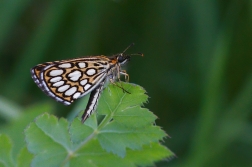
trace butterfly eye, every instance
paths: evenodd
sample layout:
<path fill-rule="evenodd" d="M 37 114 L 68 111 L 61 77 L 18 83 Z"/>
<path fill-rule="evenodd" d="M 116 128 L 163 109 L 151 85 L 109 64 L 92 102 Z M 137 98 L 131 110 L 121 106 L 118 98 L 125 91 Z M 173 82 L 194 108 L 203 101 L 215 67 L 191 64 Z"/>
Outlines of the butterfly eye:
<path fill-rule="evenodd" d="M 123 64 L 130 60 L 130 56 L 120 55 L 119 54 L 118 58 L 117 58 L 119 63 L 122 64 Z"/>
<path fill-rule="evenodd" d="M 125 58 L 124 59 L 123 55 L 119 55 L 118 58 L 117 58 L 119 63 L 123 62 Z"/>

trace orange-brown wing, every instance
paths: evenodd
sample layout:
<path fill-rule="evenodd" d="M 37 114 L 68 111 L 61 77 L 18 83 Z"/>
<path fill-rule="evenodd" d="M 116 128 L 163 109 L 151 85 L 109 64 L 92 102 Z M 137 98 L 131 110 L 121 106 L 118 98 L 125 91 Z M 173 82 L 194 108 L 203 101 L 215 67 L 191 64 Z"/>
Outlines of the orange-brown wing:
<path fill-rule="evenodd" d="M 92 57 L 80 58 L 75 59 L 59 61 L 52 62 L 48 62 L 43 64 L 40 64 L 31 69 L 31 74 L 34 81 L 47 95 L 51 97 L 57 101 L 61 102 L 66 105 L 70 105 L 73 101 L 87 94 L 97 87 L 100 82 L 104 80 L 110 67 L 109 63 L 109 59 L 103 56 L 96 56 Z"/>

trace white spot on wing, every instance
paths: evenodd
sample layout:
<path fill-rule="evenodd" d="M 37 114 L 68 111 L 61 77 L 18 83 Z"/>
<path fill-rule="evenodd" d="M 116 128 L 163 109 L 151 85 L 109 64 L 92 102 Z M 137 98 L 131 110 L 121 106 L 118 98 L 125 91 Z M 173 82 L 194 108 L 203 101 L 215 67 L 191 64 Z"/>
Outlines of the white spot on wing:
<path fill-rule="evenodd" d="M 54 70 L 50 71 L 49 75 L 50 73 L 50 76 L 57 76 L 63 74 L 64 71 L 60 69 L 58 70 Z"/>
<path fill-rule="evenodd" d="M 92 69 L 88 69 L 86 72 L 87 75 L 91 76 L 95 74 L 96 72 L 96 70 L 91 68 Z"/>
<path fill-rule="evenodd" d="M 79 76 L 74 76 L 76 77 L 71 77 L 70 80 L 75 81 L 76 81 L 81 77 Z"/>
<path fill-rule="evenodd" d="M 85 90 L 89 89 L 91 86 L 91 84 L 86 84 L 84 87 Z"/>
<path fill-rule="evenodd" d="M 62 86 L 64 83 L 64 81 L 60 81 L 55 83 L 54 82 L 53 86 L 56 87 Z"/>
<path fill-rule="evenodd" d="M 82 72 L 75 70 L 77 71 L 72 72 L 68 74 L 69 77 L 73 77 L 77 75 L 80 75 L 81 73 Z"/>
<path fill-rule="evenodd" d="M 76 92 L 77 90 L 77 88 L 75 87 L 73 87 L 71 88 L 65 92 L 66 97 L 67 96 L 70 96 Z"/>
<path fill-rule="evenodd" d="M 64 68 L 70 68 L 71 66 L 71 64 L 69 63 L 63 63 L 65 64 L 61 64 L 57 67 Z"/>
<path fill-rule="evenodd" d="M 85 68 L 86 67 L 86 63 L 80 62 L 82 63 L 78 63 L 79 67 L 81 68 Z"/>
<path fill-rule="evenodd" d="M 82 94 L 80 92 L 76 92 L 73 96 L 74 99 L 76 99 Z"/>
<path fill-rule="evenodd" d="M 58 88 L 59 93 L 60 92 L 63 92 L 67 90 L 70 86 L 71 85 L 64 85 Z"/>
<path fill-rule="evenodd" d="M 70 77 L 70 80 L 75 81 L 77 81 L 81 76 L 81 72 L 79 71 L 75 71 L 70 73 L 69 72 L 68 77 Z"/>
<path fill-rule="evenodd" d="M 87 82 L 87 79 L 85 79 L 81 81 L 80 84 L 84 86 Z"/>
<path fill-rule="evenodd" d="M 63 77 L 57 76 L 59 77 L 54 77 L 50 79 L 50 82 L 54 82 L 52 83 L 60 81 L 62 78 Z"/>

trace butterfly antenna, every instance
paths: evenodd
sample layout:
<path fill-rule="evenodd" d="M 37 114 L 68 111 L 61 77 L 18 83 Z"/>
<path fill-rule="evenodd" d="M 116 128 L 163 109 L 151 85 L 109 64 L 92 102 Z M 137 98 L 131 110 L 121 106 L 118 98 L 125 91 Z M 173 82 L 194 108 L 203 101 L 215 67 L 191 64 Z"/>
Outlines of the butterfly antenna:
<path fill-rule="evenodd" d="M 124 54 L 130 47 L 134 45 L 134 43 L 131 43 L 122 53 Z"/>
<path fill-rule="evenodd" d="M 133 54 L 130 54 L 130 56 L 135 55 L 139 55 L 143 57 L 145 55 L 142 53 L 137 53 Z"/>
<path fill-rule="evenodd" d="M 132 43 L 121 53 L 123 54 L 132 46 L 136 44 Z M 135 54 L 130 54 L 130 56 L 135 55 L 145 56 L 144 55 L 143 53 L 133 53 Z"/>

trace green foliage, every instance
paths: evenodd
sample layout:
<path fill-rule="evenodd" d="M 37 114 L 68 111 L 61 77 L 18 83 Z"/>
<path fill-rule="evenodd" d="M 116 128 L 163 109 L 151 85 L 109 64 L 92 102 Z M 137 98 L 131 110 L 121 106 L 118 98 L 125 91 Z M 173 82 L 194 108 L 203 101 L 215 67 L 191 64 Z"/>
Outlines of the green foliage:
<path fill-rule="evenodd" d="M 153 113 L 146 109 L 140 107 L 146 102 L 148 97 L 140 86 L 130 84 L 122 83 L 122 85 L 130 94 L 124 92 L 119 88 L 111 84 L 105 89 L 100 99 L 97 111 L 99 115 L 105 115 L 100 123 L 97 120 L 97 114 L 95 113 L 82 124 L 79 117 L 74 118 L 72 123 L 63 118 L 59 119 L 52 115 L 45 113 L 37 117 L 34 121 L 29 124 L 25 130 L 25 139 L 29 153 L 25 147 L 20 152 L 17 159 L 17 164 L 30 164 L 37 167 L 41 166 L 79 166 L 83 164 L 86 166 L 120 166 L 124 167 L 135 166 L 145 166 L 154 165 L 154 162 L 173 157 L 173 153 L 158 142 L 168 135 L 159 127 L 154 124 L 156 117 Z M 11 149 L 12 145 L 7 137 L 3 135 L 2 142 L 8 148 L 1 149 L 4 155 L 3 159 L 5 159 L 4 164 L 14 165 L 11 154 Z M 126 121 L 130 121 L 128 125 Z"/>
<path fill-rule="evenodd" d="M 24 147 L 20 152 L 17 159 L 17 166 L 20 167 L 26 167 L 30 166 L 31 163 L 34 156 L 28 151 L 26 147 Z"/>
<path fill-rule="evenodd" d="M 15 164 L 14 159 L 11 153 L 13 151 L 12 149 L 13 145 L 10 138 L 6 135 L 0 135 L 0 166 L 3 167 L 23 167 L 30 166 L 31 161 L 32 161 L 33 156 L 31 153 L 30 154 L 26 148 L 23 148 L 20 152 L 17 159 L 16 163 Z"/>
<path fill-rule="evenodd" d="M 11 166 L 9 167 L 13 166 L 13 160 L 11 156 L 11 153 L 12 145 L 9 139 L 6 135 L 0 135 L 0 161 L 1 165 L 6 166 L 6 167 Z"/>
<path fill-rule="evenodd" d="M 14 119 L 7 124 L 1 127 L 0 132 L 0 134 L 7 134 L 11 139 L 14 144 L 12 153 L 14 158 L 16 158 L 21 149 L 25 146 L 25 142 L 24 138 L 25 138 L 24 134 L 24 130 L 28 125 L 31 121 L 32 121 L 39 115 L 45 112 L 52 113 L 52 109 L 53 111 L 51 104 L 45 103 L 41 104 L 38 104 L 33 106 L 29 106 L 29 107 L 23 110 L 23 111 L 18 118 Z"/>

